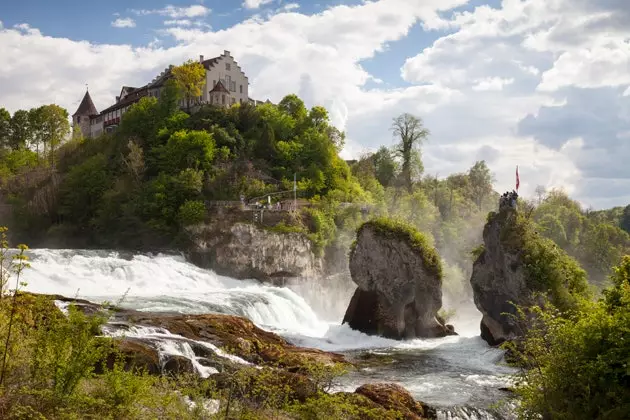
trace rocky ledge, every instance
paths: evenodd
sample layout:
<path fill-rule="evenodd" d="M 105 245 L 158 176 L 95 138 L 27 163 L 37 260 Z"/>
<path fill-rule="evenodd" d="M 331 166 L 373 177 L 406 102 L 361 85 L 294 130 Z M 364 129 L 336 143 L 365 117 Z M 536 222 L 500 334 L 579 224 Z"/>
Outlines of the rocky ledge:
<path fill-rule="evenodd" d="M 277 232 L 259 227 L 249 223 L 238 222 L 233 224 L 228 221 L 224 223 L 214 223 L 195 226 L 188 228 L 192 243 L 192 249 L 187 253 L 190 260 L 201 267 L 213 269 L 217 273 L 243 279 L 254 278 L 263 281 L 273 282 L 284 277 L 313 277 L 322 273 L 322 260 L 315 255 L 312 243 L 304 234 L 295 232 Z"/>
<path fill-rule="evenodd" d="M 442 305 L 442 270 L 438 254 L 422 234 L 405 224 L 387 219 L 376 219 L 362 225 L 358 231 L 357 238 L 350 255 L 350 270 L 352 279 L 358 286 L 346 312 L 343 323 L 347 322 L 351 328 L 367 333 L 395 339 L 422 337 L 440 337 L 455 334 L 452 326 L 446 326 L 438 320 L 437 313 Z"/>
<path fill-rule="evenodd" d="M 112 343 L 116 350 L 107 360 L 107 364 L 113 365 L 114 355 L 123 355 L 127 370 L 142 370 L 155 375 L 165 374 L 174 376 L 199 372 L 199 365 L 212 371 L 208 378 L 218 390 L 225 389 L 231 391 L 240 373 L 248 370 L 247 376 L 241 376 L 239 387 L 257 387 L 256 398 L 276 398 L 280 389 L 286 400 L 305 404 L 305 413 L 312 409 L 309 404 L 330 404 L 339 415 L 347 419 L 372 418 L 418 420 L 437 419 L 436 410 L 414 399 L 408 391 L 396 384 L 380 383 L 362 385 L 353 392 L 339 392 L 332 394 L 322 391 L 322 380 L 332 379 L 322 375 L 321 366 L 341 366 L 352 369 L 352 365 L 340 354 L 295 346 L 275 334 L 261 329 L 245 318 L 220 314 L 189 315 L 142 312 L 111 307 L 105 308 L 85 300 L 71 299 L 60 296 L 46 296 L 62 311 L 67 312 L 69 305 L 73 305 L 87 315 L 106 314 L 109 319 L 103 330 L 106 334 L 114 337 Z M 168 354 L 167 348 L 179 345 L 189 346 L 188 356 Z"/>

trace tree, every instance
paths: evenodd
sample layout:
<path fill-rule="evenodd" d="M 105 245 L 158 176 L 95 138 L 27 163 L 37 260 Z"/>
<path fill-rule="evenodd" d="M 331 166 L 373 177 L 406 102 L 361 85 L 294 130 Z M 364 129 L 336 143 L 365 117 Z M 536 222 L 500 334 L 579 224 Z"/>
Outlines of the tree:
<path fill-rule="evenodd" d="M 398 165 L 391 152 L 387 147 L 383 146 L 371 156 L 374 166 L 375 178 L 385 187 L 391 186 L 396 178 L 398 170 Z"/>
<path fill-rule="evenodd" d="M 11 117 L 10 113 L 4 108 L 0 108 L 0 148 L 4 148 L 9 147 L 11 131 L 10 125 Z"/>
<path fill-rule="evenodd" d="M 26 146 L 30 137 L 30 133 L 29 112 L 25 110 L 17 110 L 14 114 L 11 120 L 11 135 L 9 145 L 14 150 L 22 149 Z"/>
<path fill-rule="evenodd" d="M 393 134 L 401 139 L 398 144 L 396 150 L 401 157 L 403 162 L 402 167 L 402 171 L 403 181 L 409 192 L 412 192 L 412 168 L 413 150 L 419 147 L 429 134 L 429 130 L 423 127 L 423 123 L 421 118 L 405 113 L 394 119 L 392 125 Z"/>
<path fill-rule="evenodd" d="M 298 124 L 302 122 L 307 116 L 307 110 L 302 100 L 295 94 L 291 94 L 284 97 L 280 102 L 278 106 L 281 110 L 291 116 Z M 321 110 L 317 111 L 316 109 L 315 114 L 321 117 Z M 327 118 L 327 111 L 326 116 Z"/>
<path fill-rule="evenodd" d="M 183 94 L 186 100 L 187 111 L 190 112 L 191 103 L 193 99 L 201 96 L 203 87 L 205 84 L 205 69 L 202 64 L 193 60 L 188 60 L 184 64 L 172 68 L 171 72 L 175 80 L 178 87 Z"/>
<path fill-rule="evenodd" d="M 543 185 L 538 185 L 535 190 L 535 194 L 537 195 L 538 200 L 538 204 L 540 205 L 545 197 L 547 191 L 545 186 Z"/>
<path fill-rule="evenodd" d="M 28 112 L 29 125 L 31 133 L 31 146 L 35 146 L 37 155 L 39 159 L 39 150 L 41 144 L 45 147 L 45 139 L 43 138 L 43 134 L 42 127 L 43 125 L 41 108 L 31 108 Z"/>
<path fill-rule="evenodd" d="M 472 197 L 479 209 L 481 209 L 483 201 L 492 191 L 492 187 L 493 177 L 484 160 L 480 161 L 477 161 L 469 171 L 469 175 Z"/>
<path fill-rule="evenodd" d="M 44 140 L 44 144 L 50 146 L 50 162 L 52 167 L 54 168 L 54 154 L 55 146 L 61 143 L 70 131 L 70 125 L 68 119 L 68 112 L 63 108 L 54 104 L 41 106 L 40 109 L 42 137 Z"/>
<path fill-rule="evenodd" d="M 629 205 L 624 208 L 620 222 L 620 228 L 629 233 L 630 233 L 630 205 Z"/>

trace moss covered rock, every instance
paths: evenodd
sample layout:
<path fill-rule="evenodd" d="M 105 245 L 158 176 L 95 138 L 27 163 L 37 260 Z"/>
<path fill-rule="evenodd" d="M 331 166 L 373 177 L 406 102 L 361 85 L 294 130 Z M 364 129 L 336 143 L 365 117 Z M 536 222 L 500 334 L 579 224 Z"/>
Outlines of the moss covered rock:
<path fill-rule="evenodd" d="M 437 318 L 437 313 L 442 305 L 442 269 L 439 256 L 426 237 L 412 227 L 402 222 L 384 218 L 380 218 L 365 223 L 359 228 L 356 241 L 353 245 L 350 256 L 350 270 L 353 280 L 358 287 L 345 314 L 344 320 L 352 328 L 368 334 L 380 335 L 395 339 L 422 337 L 438 337 L 453 334 L 452 330 L 443 325 Z"/>

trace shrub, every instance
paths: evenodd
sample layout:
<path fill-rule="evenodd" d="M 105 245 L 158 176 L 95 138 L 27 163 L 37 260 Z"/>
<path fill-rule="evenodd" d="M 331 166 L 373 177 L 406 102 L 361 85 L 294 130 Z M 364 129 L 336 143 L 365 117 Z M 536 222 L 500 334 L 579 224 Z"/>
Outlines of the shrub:
<path fill-rule="evenodd" d="M 183 226 L 187 226 L 200 223 L 204 221 L 206 214 L 206 209 L 205 205 L 203 201 L 195 200 L 187 200 L 180 207 L 178 213 L 178 217 L 180 222 Z"/>
<path fill-rule="evenodd" d="M 519 309 L 520 318 L 529 322 L 530 326 L 520 346 L 509 345 L 522 369 L 515 390 L 522 400 L 518 409 L 521 418 L 594 419 L 625 419 L 630 411 L 630 393 L 627 364 L 630 351 L 630 331 L 628 327 L 630 320 L 630 257 L 626 257 L 615 271 L 613 281 L 616 285 L 605 293 L 605 298 L 597 302 L 579 299 L 575 310 L 568 315 L 560 316 L 560 311 L 547 301 L 544 310 L 537 306 L 527 310 Z"/>

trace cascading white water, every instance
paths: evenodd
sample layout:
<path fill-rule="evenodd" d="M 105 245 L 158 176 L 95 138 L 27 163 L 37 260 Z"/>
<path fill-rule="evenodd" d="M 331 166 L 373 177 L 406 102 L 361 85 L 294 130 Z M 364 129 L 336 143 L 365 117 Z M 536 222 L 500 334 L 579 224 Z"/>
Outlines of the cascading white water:
<path fill-rule="evenodd" d="M 449 406 L 459 404 L 488 405 L 498 398 L 498 388 L 509 384 L 507 375 L 513 370 L 499 364 L 503 352 L 487 346 L 474 332 L 468 336 L 452 336 L 441 339 L 396 341 L 366 335 L 339 324 L 351 293 L 341 293 L 339 288 L 308 287 L 297 284 L 283 288 L 263 285 L 255 281 L 242 281 L 219 275 L 186 262 L 183 257 L 174 255 L 136 255 L 105 251 L 65 250 L 30 250 L 31 268 L 23 273 L 27 291 L 74 296 L 98 302 L 105 301 L 116 302 L 123 298 L 121 306 L 138 310 L 157 312 L 163 311 L 196 314 L 212 312 L 245 316 L 262 328 L 276 332 L 296 344 L 330 351 L 383 353 L 395 358 L 396 363 L 384 369 L 366 369 L 347 378 L 343 388 L 351 391 L 361 383 L 377 381 L 395 381 L 406 387 L 415 397 L 428 403 Z M 186 345 L 163 348 L 166 353 L 187 356 Z M 317 314 L 296 291 L 303 294 L 315 293 L 307 297 L 309 302 L 323 302 L 316 306 L 327 313 Z M 140 336 L 165 335 L 170 333 L 135 329 L 132 333 Z M 474 322 L 478 326 L 479 314 L 462 312 L 468 325 L 472 316 L 478 316 Z M 469 418 L 485 418 L 468 413 Z M 202 367 L 196 366 L 201 373 L 205 372 Z"/>

